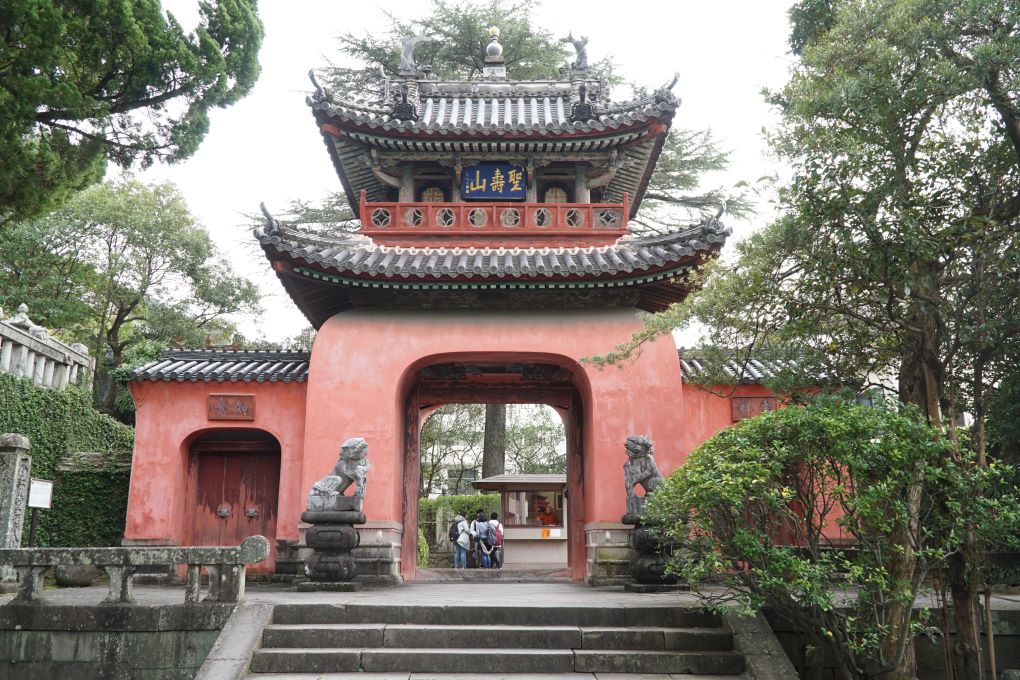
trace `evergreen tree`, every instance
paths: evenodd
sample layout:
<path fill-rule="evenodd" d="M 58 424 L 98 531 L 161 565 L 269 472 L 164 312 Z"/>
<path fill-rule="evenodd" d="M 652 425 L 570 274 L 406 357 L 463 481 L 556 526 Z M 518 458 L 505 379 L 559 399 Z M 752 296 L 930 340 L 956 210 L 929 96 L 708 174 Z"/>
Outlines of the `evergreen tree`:
<path fill-rule="evenodd" d="M 751 354 L 765 348 L 859 385 L 889 375 L 902 401 L 917 405 L 929 423 L 953 443 L 954 464 L 963 465 L 967 446 L 973 447 L 976 466 L 987 464 L 985 427 L 990 399 L 1015 376 L 1015 338 L 1020 328 L 1020 7 L 991 0 L 962 3 L 946 0 L 804 0 L 793 9 L 792 47 L 800 57 L 787 86 L 768 95 L 783 115 L 782 125 L 771 135 L 775 151 L 795 168 L 795 177 L 779 196 L 782 219 L 741 244 L 735 265 L 715 267 L 702 293 L 652 321 L 647 331 L 609 358 L 625 356 L 644 340 L 697 320 L 704 325 L 707 341 Z M 948 586 L 954 601 L 956 678 L 977 678 L 980 661 L 979 635 L 975 623 L 982 547 L 969 527 L 947 561 Z M 911 647 L 889 637 L 884 656 L 897 678 L 913 677 Z M 909 549 L 893 567 L 905 582 L 912 578 L 914 561 Z M 957 421 L 965 410 L 975 416 L 969 439 L 959 436 Z M 919 496 L 911 492 L 904 500 L 916 508 Z M 909 602 L 893 618 L 910 617 Z"/>
<path fill-rule="evenodd" d="M 259 75 L 258 53 L 264 32 L 256 13 L 256 0 L 221 0 L 199 3 L 200 25 L 187 35 L 173 16 L 163 12 L 159 1 L 92 0 L 74 3 L 41 0 L 10 0 L 0 3 L 0 156 L 4 161 L 0 177 L 0 225 L 44 214 L 80 189 L 102 179 L 108 160 L 125 167 L 137 161 L 144 167 L 157 160 L 178 161 L 193 154 L 209 129 L 208 110 L 228 106 L 248 93 Z"/>

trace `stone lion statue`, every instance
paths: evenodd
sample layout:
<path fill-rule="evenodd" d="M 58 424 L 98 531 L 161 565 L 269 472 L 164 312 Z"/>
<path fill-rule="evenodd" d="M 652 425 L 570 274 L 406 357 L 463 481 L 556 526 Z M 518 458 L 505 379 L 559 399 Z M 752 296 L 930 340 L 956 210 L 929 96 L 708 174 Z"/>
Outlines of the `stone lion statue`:
<path fill-rule="evenodd" d="M 657 466 L 653 456 L 653 443 L 648 437 L 641 435 L 635 435 L 628 438 L 625 444 L 625 448 L 628 458 L 624 465 L 624 471 L 625 487 L 627 495 L 627 515 L 642 516 L 644 509 L 644 497 L 636 495 L 635 490 L 639 485 L 643 488 L 646 495 L 654 491 L 664 479 Z"/>
<path fill-rule="evenodd" d="M 354 496 L 359 510 L 364 496 L 368 472 L 371 467 L 367 461 L 368 445 L 364 438 L 357 437 L 349 439 L 342 444 L 338 460 L 332 472 L 314 484 L 308 498 L 308 510 L 332 510 L 335 502 L 351 485 L 355 486 Z"/>

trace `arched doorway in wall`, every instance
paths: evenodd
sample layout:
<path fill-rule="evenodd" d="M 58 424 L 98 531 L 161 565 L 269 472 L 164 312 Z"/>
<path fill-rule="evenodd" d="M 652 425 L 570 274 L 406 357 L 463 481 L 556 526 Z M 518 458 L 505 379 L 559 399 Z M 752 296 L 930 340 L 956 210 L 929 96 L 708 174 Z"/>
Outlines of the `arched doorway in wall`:
<path fill-rule="evenodd" d="M 404 489 L 402 519 L 401 573 L 406 580 L 414 580 L 416 571 L 415 561 L 417 538 L 420 467 L 420 430 L 425 417 L 437 406 L 456 403 L 544 404 L 552 407 L 563 417 L 566 439 L 566 495 L 570 509 L 564 529 L 567 534 L 567 559 L 572 579 L 583 580 L 586 576 L 583 450 L 585 418 L 582 392 L 576 383 L 573 371 L 548 359 L 522 358 L 517 361 L 474 360 L 469 358 L 458 360 L 445 357 L 440 361 L 423 366 L 415 372 L 406 400 L 403 475 Z"/>
<path fill-rule="evenodd" d="M 276 532 L 280 469 L 280 444 L 276 438 L 261 430 L 245 428 L 224 428 L 201 432 L 190 444 L 188 474 L 189 501 L 186 519 L 191 545 L 239 545 L 247 536 L 264 535 L 270 542 L 270 555 L 267 560 L 250 566 L 248 572 L 256 574 L 272 574 L 275 564 Z"/>
<path fill-rule="evenodd" d="M 495 512 L 502 526 L 503 549 L 497 555 L 497 566 L 515 572 L 527 572 L 528 577 L 561 577 L 568 568 L 568 532 L 570 509 L 566 494 L 566 443 L 563 413 L 545 404 L 507 404 L 459 403 L 432 407 L 424 411 L 420 437 L 419 527 L 429 546 L 429 570 L 452 568 L 455 549 L 448 535 L 456 511 L 472 521 L 477 509 L 483 509 L 487 522 Z M 468 566 L 477 566 L 475 550 L 467 554 Z M 429 571 L 429 577 L 441 577 L 442 572 Z"/>

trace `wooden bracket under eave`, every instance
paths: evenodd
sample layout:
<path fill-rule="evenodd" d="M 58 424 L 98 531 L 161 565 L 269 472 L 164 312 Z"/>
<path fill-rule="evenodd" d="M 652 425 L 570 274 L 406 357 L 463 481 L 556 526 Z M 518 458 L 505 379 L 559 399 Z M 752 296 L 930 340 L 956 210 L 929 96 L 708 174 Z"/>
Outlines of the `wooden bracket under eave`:
<path fill-rule="evenodd" d="M 333 125 L 329 123 L 324 123 L 320 125 L 320 132 L 325 135 L 328 135 L 334 137 L 341 137 L 345 136 L 343 132 Z"/>

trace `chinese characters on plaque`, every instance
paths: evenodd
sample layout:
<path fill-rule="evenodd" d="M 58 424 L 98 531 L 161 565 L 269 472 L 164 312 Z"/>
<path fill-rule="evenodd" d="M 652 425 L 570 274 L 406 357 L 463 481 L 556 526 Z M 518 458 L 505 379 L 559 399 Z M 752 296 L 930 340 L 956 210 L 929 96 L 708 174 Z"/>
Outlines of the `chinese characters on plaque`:
<path fill-rule="evenodd" d="M 464 168 L 461 175 L 461 194 L 464 199 L 488 199 L 521 200 L 526 198 L 526 182 L 524 168 L 508 163 L 481 163 L 477 165 Z"/>
<path fill-rule="evenodd" d="M 776 410 L 776 399 L 773 397 L 731 397 L 732 409 L 732 420 L 735 422 L 747 418 L 759 415 L 764 412 Z"/>
<path fill-rule="evenodd" d="M 255 414 L 255 395 L 234 395 L 214 394 L 208 396 L 208 420 L 254 420 Z"/>

